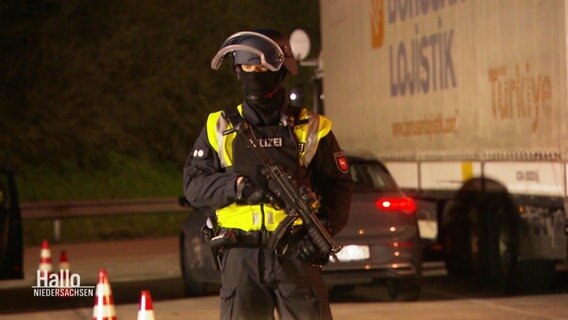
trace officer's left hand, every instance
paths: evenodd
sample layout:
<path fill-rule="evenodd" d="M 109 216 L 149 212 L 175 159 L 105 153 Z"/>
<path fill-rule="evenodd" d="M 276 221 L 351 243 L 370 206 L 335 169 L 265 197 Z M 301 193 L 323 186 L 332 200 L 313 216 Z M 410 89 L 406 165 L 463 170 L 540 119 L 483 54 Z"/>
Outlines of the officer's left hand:
<path fill-rule="evenodd" d="M 261 203 L 265 199 L 265 195 L 264 190 L 255 186 L 245 177 L 240 177 L 237 181 L 236 190 L 236 198 L 237 202 L 242 203 L 247 203 L 252 205 Z"/>

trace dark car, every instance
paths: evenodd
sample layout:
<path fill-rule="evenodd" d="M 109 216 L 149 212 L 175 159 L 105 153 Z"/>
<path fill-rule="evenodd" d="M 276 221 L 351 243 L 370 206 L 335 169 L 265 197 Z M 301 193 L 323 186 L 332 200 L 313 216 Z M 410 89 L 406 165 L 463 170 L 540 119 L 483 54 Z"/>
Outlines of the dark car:
<path fill-rule="evenodd" d="M 370 156 L 352 154 L 348 156 L 350 163 L 350 172 L 354 181 L 354 191 L 348 225 L 334 238 L 344 248 L 338 253 L 339 262 L 331 261 L 322 268 L 327 284 L 341 290 L 350 289 L 359 284 L 385 283 L 392 299 L 398 301 L 409 301 L 418 299 L 421 285 L 421 243 L 417 224 L 415 202 L 401 191 L 384 165 L 378 160 Z M 190 295 L 198 295 L 206 293 L 209 285 L 218 286 L 220 282 L 220 277 L 215 265 L 209 246 L 201 242 L 200 234 L 208 213 L 191 213 L 185 222 L 180 233 L 180 258 L 186 293 Z"/>
<path fill-rule="evenodd" d="M 0 280 L 13 279 L 23 279 L 23 252 L 22 229 L 22 222 L 18 198 L 14 176 L 12 171 L 4 168 L 0 168 Z"/>

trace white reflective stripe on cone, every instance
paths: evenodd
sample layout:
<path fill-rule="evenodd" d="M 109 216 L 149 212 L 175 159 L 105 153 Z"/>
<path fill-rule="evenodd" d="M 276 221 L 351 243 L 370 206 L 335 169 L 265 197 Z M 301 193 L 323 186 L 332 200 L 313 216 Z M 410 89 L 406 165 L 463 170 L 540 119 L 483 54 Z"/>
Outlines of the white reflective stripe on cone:
<path fill-rule="evenodd" d="M 40 263 L 39 268 L 38 266 L 38 270 L 43 271 L 51 272 L 52 270 L 52 265 L 49 263 Z"/>
<path fill-rule="evenodd" d="M 138 313 L 138 315 L 137 320 L 155 320 L 154 313 L 152 310 L 148 311 L 149 310 L 140 310 Z"/>
<path fill-rule="evenodd" d="M 100 297 L 100 296 L 104 296 L 108 297 L 108 296 L 112 295 L 111 289 L 107 282 L 103 284 L 97 284 L 96 289 L 96 295 Z"/>
<path fill-rule="evenodd" d="M 51 258 L 50 249 L 41 249 L 40 256 L 42 258 Z"/>
<path fill-rule="evenodd" d="M 116 315 L 114 305 L 98 305 L 93 308 L 93 320 L 114 320 L 116 319 Z"/>

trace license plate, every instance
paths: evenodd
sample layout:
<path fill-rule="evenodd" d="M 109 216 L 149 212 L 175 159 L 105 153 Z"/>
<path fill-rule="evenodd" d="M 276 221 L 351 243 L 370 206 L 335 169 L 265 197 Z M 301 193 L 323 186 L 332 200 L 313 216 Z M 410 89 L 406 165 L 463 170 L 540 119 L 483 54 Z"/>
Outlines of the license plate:
<path fill-rule="evenodd" d="M 370 258 L 370 251 L 368 245 L 346 245 L 337 253 L 337 257 L 340 262 L 353 261 L 365 260 Z M 333 259 L 329 260 L 333 262 Z"/>
<path fill-rule="evenodd" d="M 418 225 L 420 237 L 423 239 L 429 239 L 433 240 L 437 238 L 438 228 L 437 223 L 436 221 L 428 220 L 418 220 Z"/>

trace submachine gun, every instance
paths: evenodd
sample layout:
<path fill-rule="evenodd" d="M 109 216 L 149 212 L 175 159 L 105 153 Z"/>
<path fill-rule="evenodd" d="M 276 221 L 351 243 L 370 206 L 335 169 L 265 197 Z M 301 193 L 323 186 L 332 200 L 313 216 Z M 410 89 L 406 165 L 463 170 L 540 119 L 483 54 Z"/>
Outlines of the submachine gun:
<path fill-rule="evenodd" d="M 285 211 L 287 216 L 279 225 L 274 232 L 268 242 L 268 247 L 283 255 L 286 252 L 288 245 L 286 238 L 289 233 L 292 229 L 294 222 L 297 218 L 301 219 L 308 234 L 312 241 L 323 254 L 331 256 L 335 262 L 339 261 L 336 254 L 341 250 L 342 246 L 338 245 L 321 222 L 316 215 L 320 207 L 320 203 L 315 194 L 306 186 L 299 186 L 289 173 L 285 169 L 278 165 L 276 165 L 258 145 L 252 128 L 248 122 L 239 115 L 240 119 L 236 121 L 230 117 L 227 120 L 234 126 L 222 133 L 226 135 L 237 132 L 237 137 L 244 138 L 251 149 L 263 165 L 262 174 L 267 178 L 268 184 L 268 188 L 277 199 L 268 199 L 274 206 Z"/>

